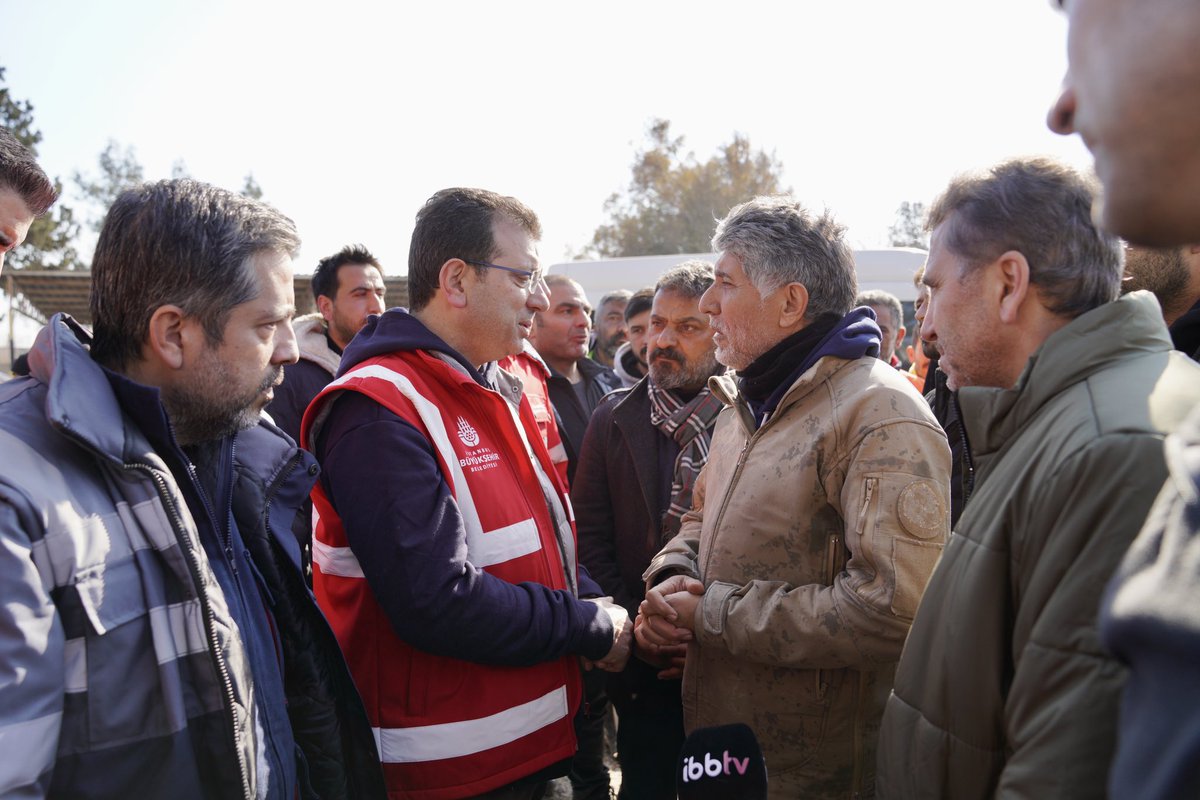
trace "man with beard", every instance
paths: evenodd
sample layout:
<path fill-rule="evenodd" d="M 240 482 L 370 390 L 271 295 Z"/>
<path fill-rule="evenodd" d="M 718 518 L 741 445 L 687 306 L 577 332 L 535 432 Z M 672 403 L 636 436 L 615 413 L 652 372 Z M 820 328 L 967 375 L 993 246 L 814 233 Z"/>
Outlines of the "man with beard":
<path fill-rule="evenodd" d="M 1063 4 L 1068 15 L 1068 71 L 1061 96 L 1049 116 L 1050 127 L 1062 134 L 1078 133 L 1094 155 L 1105 198 L 1100 210 L 1105 226 L 1132 242 L 1146 246 L 1181 247 L 1200 243 L 1200 137 L 1200 62 L 1193 55 L 1200 29 L 1200 5 L 1190 0 L 1145 0 L 1139 3 L 1072 0 Z M 1109 586 L 1103 606 L 1099 632 L 1105 646 L 1130 668 L 1122 703 L 1118 745 L 1108 787 L 1113 797 L 1170 798 L 1193 796 L 1200 779 L 1200 674 L 1200 623 L 1195 613 L 1200 581 L 1200 409 L 1165 441 L 1170 475 L 1148 519 Z"/>
<path fill-rule="evenodd" d="M 267 410 L 279 427 L 298 441 L 301 419 L 309 403 L 335 376 L 344 350 L 372 314 L 381 314 L 385 308 L 385 286 L 379 261 L 363 245 L 350 245 L 320 261 L 312 277 L 311 286 L 317 312 L 297 318 L 294 325 L 299 351 L 299 360 L 284 369 L 284 378 Z"/>
<path fill-rule="evenodd" d="M 678 532 L 682 514 L 690 508 L 694 479 L 707 460 L 709 442 L 721 403 L 708 391 L 707 378 L 725 370 L 716 360 L 708 316 L 699 311 L 698 300 L 713 282 L 712 264 L 689 260 L 664 274 L 653 291 L 647 340 L 649 375 L 630 389 L 610 393 L 596 410 L 584 441 L 583 453 L 572 495 L 578 522 L 581 560 L 603 589 L 634 615 L 645 590 L 640 576 L 661 546 Z M 661 656 L 653 656 L 656 665 L 632 658 L 623 672 L 609 676 L 606 690 L 618 713 L 617 748 L 622 777 L 619 798 L 672 799 L 675 795 L 676 759 L 684 739 L 679 678 L 660 680 Z"/>
<path fill-rule="evenodd" d="M 312 497 L 319 519 L 314 537 L 314 586 L 364 693 L 392 797 L 428 800 L 487 796 L 512 800 L 540 798 L 548 780 L 566 773 L 576 749 L 573 719 L 581 699 L 580 664 L 621 670 L 632 646 L 628 613 L 605 598 L 578 563 L 573 514 L 519 380 L 499 369 L 494 361 L 521 351 L 536 314 L 548 305 L 537 249 L 542 227 L 533 211 L 516 199 L 481 189 L 451 187 L 434 194 L 418 212 L 409 252 L 410 310 L 394 308 L 371 320 L 345 351 L 341 375 L 312 402 L 302 425 L 302 442 L 316 454 L 325 469 Z"/>
<path fill-rule="evenodd" d="M 880 332 L 867 309 L 852 307 L 856 292 L 855 266 L 842 229 L 828 214 L 816 218 L 790 198 L 758 198 L 738 206 L 717 226 L 715 280 L 699 301 L 699 310 L 711 318 L 718 362 L 739 372 L 711 378 L 708 386 L 723 405 L 710 445 L 710 455 L 693 488 L 691 509 L 683 514 L 679 533 L 655 556 L 643 576 L 649 587 L 634 634 L 652 656 L 659 647 L 688 642 L 682 692 L 687 729 L 745 721 L 757 735 L 771 770 L 771 798 L 841 798 L 869 793 L 873 780 L 875 731 L 909 625 L 948 533 L 949 450 L 929 407 L 896 370 L 878 359 Z"/>
<path fill-rule="evenodd" d="M 647 374 L 646 352 L 650 313 L 654 292 L 654 288 L 646 288 L 633 293 L 625 309 L 625 319 L 629 340 L 618 347 L 614 362 L 613 369 L 625 388 L 631 388 Z"/>
<path fill-rule="evenodd" d="M 1155 248 L 1132 245 L 1126 248 L 1125 279 L 1122 286 L 1122 293 L 1144 289 L 1153 292 L 1159 302 L 1175 348 L 1200 361 L 1200 245 L 1186 245 L 1182 247 Z"/>
<path fill-rule="evenodd" d="M 614 365 L 615 354 L 620 345 L 627 340 L 627 330 L 625 318 L 625 310 L 632 293 L 627 290 L 617 290 L 603 295 L 595 312 L 593 323 L 595 331 L 595 340 L 590 357 L 598 363 L 611 369 Z"/>
<path fill-rule="evenodd" d="M 314 460 L 260 416 L 285 365 L 295 361 L 292 258 L 299 245 L 293 222 L 265 204 L 202 183 L 175 179 L 123 192 L 108 211 L 92 264 L 93 335 L 65 314 L 55 315 L 39 335 L 30 357 L 31 375 L 0 387 L 0 650 L 0 739 L 6 744 L 0 774 L 2 793 L 26 796 L 176 798 L 295 798 L 303 791 L 340 798 L 385 796 L 371 729 L 333 635 L 303 582 L 290 526 L 318 471 Z"/>

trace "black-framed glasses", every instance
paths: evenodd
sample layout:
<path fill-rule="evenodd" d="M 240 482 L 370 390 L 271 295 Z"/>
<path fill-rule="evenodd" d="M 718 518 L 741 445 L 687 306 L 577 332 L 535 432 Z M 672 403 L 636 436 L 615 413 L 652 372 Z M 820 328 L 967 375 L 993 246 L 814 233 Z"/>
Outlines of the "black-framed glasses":
<path fill-rule="evenodd" d="M 496 269 L 505 271 L 520 275 L 526 278 L 528 282 L 526 286 L 533 286 L 544 279 L 544 274 L 539 270 L 528 270 L 504 266 L 486 262 L 463 259 L 465 263 L 480 267 Z"/>

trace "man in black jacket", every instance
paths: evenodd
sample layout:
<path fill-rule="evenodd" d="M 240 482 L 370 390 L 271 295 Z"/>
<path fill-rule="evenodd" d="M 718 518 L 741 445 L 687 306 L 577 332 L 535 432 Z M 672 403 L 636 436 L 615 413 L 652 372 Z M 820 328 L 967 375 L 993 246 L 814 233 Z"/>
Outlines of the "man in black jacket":
<path fill-rule="evenodd" d="M 681 514 L 689 508 L 692 482 L 707 458 L 707 448 L 721 403 L 705 387 L 709 376 L 720 372 L 707 316 L 698 310 L 699 298 L 714 280 L 711 264 L 691 260 L 665 273 L 656 286 L 650 318 L 647 354 L 650 373 L 631 389 L 610 393 L 596 410 L 586 436 L 573 493 L 582 560 L 602 588 L 634 615 L 645 589 L 640 576 L 662 545 L 678 531 Z M 620 798 L 674 798 L 676 758 L 684 739 L 678 665 L 631 660 L 623 672 L 609 676 L 607 691 L 619 714 L 618 751 L 622 772 Z"/>
<path fill-rule="evenodd" d="M 300 360 L 285 367 L 284 378 L 267 410 L 278 426 L 298 442 L 301 419 L 309 403 L 335 376 L 344 350 L 372 314 L 382 314 L 385 307 L 385 286 L 379 262 L 363 245 L 350 245 L 320 261 L 311 280 L 312 294 L 319 311 L 294 320 Z"/>
<path fill-rule="evenodd" d="M 568 456 L 568 479 L 573 480 L 583 439 L 591 416 L 603 395 L 621 387 L 621 381 L 611 369 L 586 356 L 591 324 L 591 308 L 581 285 L 564 275 L 547 275 L 546 282 L 549 292 L 549 309 L 536 313 L 530 341 L 552 371 L 547 383 L 550 399 L 559 420 L 559 427 Z"/>

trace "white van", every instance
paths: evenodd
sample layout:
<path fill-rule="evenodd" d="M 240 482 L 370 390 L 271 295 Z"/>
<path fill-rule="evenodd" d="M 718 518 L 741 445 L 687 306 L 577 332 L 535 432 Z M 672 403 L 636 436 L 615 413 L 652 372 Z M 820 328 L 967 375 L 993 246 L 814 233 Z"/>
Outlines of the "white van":
<path fill-rule="evenodd" d="M 701 260 L 715 263 L 718 255 L 711 253 L 630 257 L 557 263 L 549 267 L 548 272 L 567 275 L 581 284 L 590 302 L 595 306 L 606 293 L 621 289 L 632 291 L 653 286 L 662 273 L 686 260 Z M 896 295 L 905 306 L 907 316 L 911 316 L 911 306 L 917 295 L 912 280 L 915 271 L 925 262 L 927 254 L 924 250 L 912 248 L 886 248 L 854 251 L 859 291 L 870 289 L 881 289 Z"/>

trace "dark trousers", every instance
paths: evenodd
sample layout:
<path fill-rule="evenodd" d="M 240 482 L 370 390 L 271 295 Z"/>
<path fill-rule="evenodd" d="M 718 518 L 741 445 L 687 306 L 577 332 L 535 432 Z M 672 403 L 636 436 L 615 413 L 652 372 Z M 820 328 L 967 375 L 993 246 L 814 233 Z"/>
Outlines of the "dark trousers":
<path fill-rule="evenodd" d="M 621 771 L 621 785 L 617 800 L 675 800 L 680 753 L 685 739 L 682 706 L 679 694 L 680 680 L 643 684 L 640 691 L 613 696 L 612 701 L 617 713 L 617 756 Z"/>
<path fill-rule="evenodd" d="M 527 783 L 509 785 L 478 796 L 473 800 L 541 800 L 544 796 L 546 789 L 546 783 L 531 784 Z"/>
<path fill-rule="evenodd" d="M 573 800 L 610 800 L 610 776 L 605 760 L 605 723 L 609 713 L 609 702 L 604 690 L 608 674 L 598 668 L 583 673 L 584 691 L 584 706 L 575 717 L 575 729 L 578 745 L 569 776 L 573 791 Z"/>

